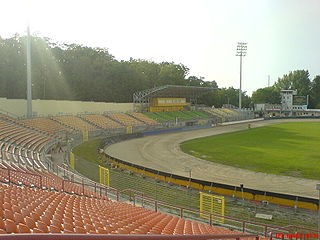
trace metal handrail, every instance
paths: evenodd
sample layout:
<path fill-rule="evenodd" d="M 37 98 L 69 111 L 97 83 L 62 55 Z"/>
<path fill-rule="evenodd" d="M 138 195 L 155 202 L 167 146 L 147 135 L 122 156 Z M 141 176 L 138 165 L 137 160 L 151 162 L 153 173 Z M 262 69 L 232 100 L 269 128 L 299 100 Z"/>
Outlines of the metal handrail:
<path fill-rule="evenodd" d="M 264 227 L 264 236 L 268 236 L 268 228 L 275 230 L 275 229 L 285 231 L 289 233 L 291 227 L 295 227 L 315 232 L 317 232 L 317 230 L 302 227 L 291 225 L 284 227 L 275 226 L 267 224 L 259 223 L 241 219 L 225 216 L 219 214 L 207 212 L 202 212 L 199 210 L 187 208 L 165 202 L 151 198 L 145 195 L 141 192 L 130 189 L 126 189 L 122 191 L 95 183 L 96 184 L 84 183 L 85 178 L 79 177 L 82 178 L 82 182 L 75 181 L 63 179 L 61 177 L 62 185 L 62 191 L 65 191 L 65 183 L 69 183 L 82 186 L 82 193 L 84 194 L 85 187 L 90 187 L 95 189 L 95 193 L 97 193 L 97 188 L 100 192 L 100 196 L 107 196 L 108 191 L 113 191 L 117 197 L 118 202 L 121 196 L 121 193 L 129 192 L 133 193 L 134 201 L 136 203 L 136 198 L 140 198 L 145 201 L 153 202 L 155 211 L 158 211 L 158 205 L 169 206 L 180 210 L 180 217 L 184 217 L 182 212 L 186 211 L 198 214 L 203 213 L 201 214 L 206 214 L 210 216 L 210 225 L 213 225 L 212 221 L 213 217 L 218 217 L 231 220 L 237 222 L 242 223 L 242 229 L 244 233 L 246 230 L 246 224 L 250 224 L 252 225 Z M 43 176 L 36 174 L 32 174 L 19 171 L 11 169 L 0 168 L 0 169 L 4 169 L 8 171 L 8 175 L 10 176 L 10 172 L 20 172 L 25 174 L 29 174 L 35 176 L 39 176 L 41 180 Z M 102 195 L 102 190 L 105 190 L 106 195 Z M 45 176 L 46 179 L 51 177 Z M 67 171 L 69 170 L 63 169 Z M 10 183 L 10 177 L 9 180 Z"/>
<path fill-rule="evenodd" d="M 226 219 L 242 223 L 242 231 L 245 232 L 246 230 L 246 224 L 250 224 L 252 225 L 264 227 L 264 236 L 267 236 L 268 230 L 268 228 L 276 229 L 285 231 L 289 232 L 291 230 L 285 227 L 274 226 L 272 225 L 255 222 L 250 221 L 231 217 L 225 216 L 219 214 L 207 212 L 202 212 L 199 210 L 187 208 L 168 203 L 154 199 L 149 197 L 137 195 L 134 195 L 134 197 L 139 197 L 144 201 L 146 200 L 154 203 L 154 211 L 158 211 L 159 204 L 176 208 L 180 210 L 180 217 L 183 217 L 183 213 L 185 210 L 193 213 L 200 214 L 200 213 L 209 215 L 210 219 L 210 223 L 208 223 L 212 226 L 213 225 L 212 221 L 213 217 L 217 217 Z"/>

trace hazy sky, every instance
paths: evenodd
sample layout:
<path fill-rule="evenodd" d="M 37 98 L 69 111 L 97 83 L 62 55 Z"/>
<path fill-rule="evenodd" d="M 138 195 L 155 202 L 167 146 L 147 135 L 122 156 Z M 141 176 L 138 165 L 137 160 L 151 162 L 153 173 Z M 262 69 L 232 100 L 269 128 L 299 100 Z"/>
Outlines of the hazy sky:
<path fill-rule="evenodd" d="M 108 48 L 110 53 L 120 60 L 127 60 L 131 57 L 156 61 L 172 61 L 183 64 L 190 68 L 190 75 L 203 76 L 207 80 L 216 80 L 220 87 L 239 87 L 239 57 L 235 57 L 237 41 L 248 42 L 248 51 L 243 63 L 243 89 L 249 93 L 259 88 L 267 86 L 269 74 L 271 78 L 271 84 L 284 74 L 292 70 L 303 69 L 309 70 L 311 77 L 320 74 L 320 0 L 218 0 L 195 0 L 191 1 L 183 0 L 53 0 L 1 0 L 0 27 L 0 37 L 10 37 L 15 33 L 26 34 L 27 8 L 30 9 L 29 19 L 32 33 L 36 32 L 53 40 L 70 43 L 79 43 L 87 46 Z"/>

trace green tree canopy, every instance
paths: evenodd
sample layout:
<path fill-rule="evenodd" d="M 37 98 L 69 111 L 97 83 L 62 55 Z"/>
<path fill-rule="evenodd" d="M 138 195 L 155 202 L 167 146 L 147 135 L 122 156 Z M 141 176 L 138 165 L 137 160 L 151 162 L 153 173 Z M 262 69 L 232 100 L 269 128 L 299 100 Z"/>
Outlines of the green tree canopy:
<path fill-rule="evenodd" d="M 275 89 L 279 91 L 283 89 L 293 90 L 297 90 L 298 91 L 298 95 L 306 95 L 310 94 L 311 86 L 311 82 L 309 78 L 309 72 L 306 70 L 298 70 L 294 71 L 289 73 L 290 74 L 286 74 L 281 78 L 279 78 L 277 82 L 274 85 Z"/>
<path fill-rule="evenodd" d="M 261 88 L 257 90 L 252 93 L 252 101 L 254 104 L 261 103 L 267 103 L 276 104 L 280 104 L 281 99 L 280 98 L 280 92 L 273 87 L 268 87 L 264 88 Z"/>

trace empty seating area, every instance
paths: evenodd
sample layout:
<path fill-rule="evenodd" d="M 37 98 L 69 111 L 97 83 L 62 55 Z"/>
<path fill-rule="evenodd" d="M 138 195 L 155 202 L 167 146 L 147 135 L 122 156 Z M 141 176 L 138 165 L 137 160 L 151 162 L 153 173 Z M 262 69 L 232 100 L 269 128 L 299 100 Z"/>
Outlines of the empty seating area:
<path fill-rule="evenodd" d="M 158 122 L 162 122 L 166 121 L 166 119 L 153 112 L 145 112 L 142 114 Z"/>
<path fill-rule="evenodd" d="M 157 124 L 157 121 L 156 121 L 149 117 L 141 113 L 138 113 L 134 112 L 136 113 L 131 113 L 130 115 L 149 125 L 153 125 Z"/>
<path fill-rule="evenodd" d="M 138 207 L 126 203 L 116 202 L 106 199 L 100 199 L 57 192 L 47 191 L 4 184 L 0 184 L 0 234 L 11 233 L 58 233 L 123 234 L 228 234 L 239 234 L 241 233 L 200 223 Z"/>
<path fill-rule="evenodd" d="M 92 115 L 81 115 L 81 119 L 82 118 L 93 124 L 98 126 L 99 127 L 103 129 L 113 129 L 120 128 L 124 127 L 120 124 L 102 115 L 94 114 L 90 114 Z"/>
<path fill-rule="evenodd" d="M 207 118 L 210 116 L 204 112 L 200 111 L 192 110 L 194 111 L 188 111 L 188 113 L 191 113 L 199 116 L 203 118 Z"/>
<path fill-rule="evenodd" d="M 68 131 L 68 132 L 72 131 L 72 129 L 60 124 L 57 122 L 47 118 L 34 118 L 32 119 L 28 119 L 20 120 L 19 122 L 31 128 L 39 129 L 39 130 L 52 134 L 59 132 L 61 132 Z"/>
<path fill-rule="evenodd" d="M 8 120 L 13 121 L 14 121 L 16 120 L 8 115 L 0 113 L 0 119 Z"/>
<path fill-rule="evenodd" d="M 127 126 L 153 125 L 158 123 L 144 114 L 135 113 L 131 114 L 110 114 L 106 116 L 98 115 L 84 115 L 80 117 L 68 116 L 56 117 L 52 120 L 44 118 L 17 121 L 4 118 L 0 118 L 0 234 L 27 233 L 97 234 L 164 234 L 168 235 L 221 234 L 241 234 L 241 233 L 170 215 L 157 212 L 144 208 L 121 202 L 113 201 L 106 197 L 96 183 L 90 187 L 85 185 L 83 177 L 78 183 L 74 182 L 74 178 L 64 176 L 64 178 L 48 171 L 39 155 L 45 153 L 46 147 L 58 142 L 55 133 L 62 131 L 70 131 L 70 128 L 80 131 L 122 127 Z M 196 118 L 196 113 L 181 112 L 177 115 L 190 119 Z"/>
<path fill-rule="evenodd" d="M 210 108 L 206 108 L 205 110 L 204 108 L 204 111 L 214 116 L 222 118 L 220 117 L 224 118 L 228 116 L 227 115 L 225 112 L 221 111 L 221 109 L 213 108 L 215 109 Z"/>
<path fill-rule="evenodd" d="M 78 131 L 90 131 L 97 130 L 99 129 L 95 126 L 85 121 L 78 117 L 72 116 L 56 116 L 58 117 L 53 117 L 52 119 L 66 126 L 74 129 Z"/>
<path fill-rule="evenodd" d="M 175 120 L 176 118 L 179 120 L 187 120 L 204 118 L 208 118 L 210 116 L 209 115 L 203 112 L 199 111 L 174 111 L 170 112 L 146 112 L 142 114 L 158 122 L 171 121 Z"/>
<path fill-rule="evenodd" d="M 11 161 L 18 162 L 26 163 L 32 166 L 41 167 L 45 168 L 40 158 L 40 154 L 43 150 L 46 145 L 52 144 L 56 140 L 51 136 L 45 135 L 35 131 L 29 129 L 8 121 L 0 120 L 0 151 L 4 158 Z"/>
<path fill-rule="evenodd" d="M 167 121 L 172 121 L 176 119 L 175 117 L 171 115 L 166 112 L 155 112 L 155 114 L 164 119 Z"/>
<path fill-rule="evenodd" d="M 109 114 L 106 116 L 124 125 L 125 126 L 140 126 L 145 124 L 143 122 L 136 119 L 126 114 L 120 113 L 116 113 L 118 114 Z"/>
<path fill-rule="evenodd" d="M 10 182 L 19 185 L 23 185 L 27 187 L 36 187 L 40 189 L 48 189 L 56 191 L 62 191 L 70 193 L 74 193 L 80 195 L 101 197 L 99 194 L 89 189 L 84 187 L 81 183 L 77 184 L 69 181 L 68 180 L 64 180 L 60 177 L 48 171 L 43 169 L 39 169 L 26 166 L 20 164 L 16 164 L 12 162 L 8 162 L 4 160 L 0 161 L 0 181 L 4 183 L 8 183 Z"/>

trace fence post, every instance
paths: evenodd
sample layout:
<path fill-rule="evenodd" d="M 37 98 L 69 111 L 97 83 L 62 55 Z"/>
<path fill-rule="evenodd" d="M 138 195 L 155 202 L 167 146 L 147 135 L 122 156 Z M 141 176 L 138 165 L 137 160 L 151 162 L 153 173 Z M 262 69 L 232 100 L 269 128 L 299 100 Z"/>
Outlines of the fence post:
<path fill-rule="evenodd" d="M 243 222 L 242 227 L 242 231 L 245 232 L 245 222 Z"/>
<path fill-rule="evenodd" d="M 62 179 L 62 191 L 65 192 L 64 187 L 64 179 Z"/>
<path fill-rule="evenodd" d="M 96 194 L 96 181 L 94 185 L 95 192 Z"/>
<path fill-rule="evenodd" d="M 40 187 L 42 190 L 42 176 L 38 176 L 40 177 Z"/>
<path fill-rule="evenodd" d="M 159 211 L 158 210 L 158 202 L 159 201 L 155 200 L 155 212 Z"/>
<path fill-rule="evenodd" d="M 212 226 L 212 213 L 210 213 L 210 226 Z"/>
<path fill-rule="evenodd" d="M 180 211 L 180 217 L 183 218 L 183 208 L 181 206 Z"/>
<path fill-rule="evenodd" d="M 118 198 L 116 198 L 118 202 L 119 200 L 119 191 L 117 189 L 117 195 L 116 193 L 117 197 Z"/>

